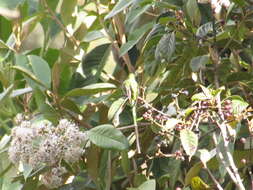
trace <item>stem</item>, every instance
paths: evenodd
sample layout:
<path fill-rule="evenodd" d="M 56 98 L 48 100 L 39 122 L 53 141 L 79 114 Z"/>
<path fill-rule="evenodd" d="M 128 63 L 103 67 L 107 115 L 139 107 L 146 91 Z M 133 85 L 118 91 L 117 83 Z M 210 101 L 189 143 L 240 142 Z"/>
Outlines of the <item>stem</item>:
<path fill-rule="evenodd" d="M 64 25 L 58 18 L 48 5 L 46 1 L 47 0 L 42 0 L 43 3 L 45 8 L 48 12 L 52 19 L 55 20 L 56 24 L 60 25 L 59 26 L 62 30 L 67 38 L 69 38 L 75 46 L 76 47 L 78 47 L 80 44 L 81 43 L 77 40 L 75 38 L 72 34 L 70 34 Z"/>
<path fill-rule="evenodd" d="M 219 183 L 215 178 L 211 172 L 208 168 L 205 168 L 212 180 L 215 184 L 218 189 L 219 190 L 223 190 L 223 189 Z"/>
<path fill-rule="evenodd" d="M 221 150 L 217 149 L 218 156 L 220 156 L 220 158 L 225 167 L 229 174 L 231 178 L 234 182 L 236 186 L 237 186 L 239 190 L 245 190 L 245 188 L 242 182 L 242 180 L 238 172 L 238 170 L 235 164 L 232 156 L 228 148 L 228 142 L 230 142 L 226 139 L 228 138 L 226 125 L 225 124 L 223 125 L 219 124 L 216 120 L 216 123 L 219 127 L 221 130 L 221 134 L 223 138 L 224 144 L 223 148 L 226 150 L 224 152 L 220 152 L 220 151 Z M 214 133 L 214 138 L 216 146 L 217 147 L 218 147 L 217 138 L 215 141 L 215 135 Z M 228 159 L 226 161 L 224 157 L 224 156 Z M 225 155 L 223 155 L 224 153 Z"/>
<path fill-rule="evenodd" d="M 108 161 L 107 165 L 108 163 L 107 167 L 108 171 L 107 170 L 108 174 L 107 172 L 108 177 L 106 183 L 106 188 L 104 189 L 109 190 L 111 189 L 112 176 L 111 165 L 111 151 L 108 151 Z"/>
<path fill-rule="evenodd" d="M 135 128 L 135 127 L 134 123 L 133 125 L 131 125 L 119 127 L 117 129 L 121 130 L 125 130 Z M 142 122 L 144 123 L 139 123 L 138 126 L 139 127 L 150 125 L 152 123 L 146 122 Z"/>
<path fill-rule="evenodd" d="M 132 114 L 134 123 L 135 133 L 136 139 L 137 153 L 140 154 L 141 152 L 139 137 L 138 126 L 137 121 L 136 106 L 135 104 L 132 108 Z"/>

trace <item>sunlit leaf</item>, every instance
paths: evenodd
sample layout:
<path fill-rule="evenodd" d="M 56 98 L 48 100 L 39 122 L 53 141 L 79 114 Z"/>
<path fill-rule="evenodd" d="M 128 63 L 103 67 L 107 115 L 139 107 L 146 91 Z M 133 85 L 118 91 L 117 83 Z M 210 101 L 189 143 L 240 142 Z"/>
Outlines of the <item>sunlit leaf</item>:
<path fill-rule="evenodd" d="M 128 142 L 128 141 L 121 131 L 117 129 L 114 126 L 107 124 L 103 125 L 101 125 L 91 129 L 87 133 L 88 138 L 91 142 L 100 147 L 108 149 L 123 150 L 127 149 L 129 145 Z"/>
<path fill-rule="evenodd" d="M 187 155 L 191 158 L 195 153 L 197 149 L 198 145 L 198 137 L 195 133 L 188 129 L 184 129 L 180 131 L 180 139 L 183 147 Z"/>

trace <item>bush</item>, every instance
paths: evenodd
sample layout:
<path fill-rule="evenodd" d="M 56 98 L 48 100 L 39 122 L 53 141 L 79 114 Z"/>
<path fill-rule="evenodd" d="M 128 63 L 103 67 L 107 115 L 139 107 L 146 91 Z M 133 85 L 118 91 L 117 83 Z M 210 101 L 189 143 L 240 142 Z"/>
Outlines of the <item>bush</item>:
<path fill-rule="evenodd" d="M 98 0 L 1 0 L 0 5 L 0 86 L 1 90 L 0 99 L 0 136 L 0 186 L 2 190 L 24 190 L 41 189 L 78 190 L 84 189 L 111 190 L 121 189 L 136 190 L 174 190 L 237 189 L 241 190 L 252 189 L 252 143 L 253 125 L 252 114 L 253 98 L 252 94 L 253 38 L 253 0 L 163 0 L 159 1 L 145 0 L 120 0 L 116 1 Z"/>

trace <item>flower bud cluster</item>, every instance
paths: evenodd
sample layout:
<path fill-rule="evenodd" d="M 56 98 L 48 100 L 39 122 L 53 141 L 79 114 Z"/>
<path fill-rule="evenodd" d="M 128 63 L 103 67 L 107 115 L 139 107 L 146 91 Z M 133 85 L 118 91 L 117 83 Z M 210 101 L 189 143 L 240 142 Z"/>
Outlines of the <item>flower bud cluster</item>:
<path fill-rule="evenodd" d="M 51 187 L 60 186 L 56 182 L 61 182 L 57 179 L 61 176 L 60 174 L 54 175 L 54 170 L 59 169 L 60 162 L 63 158 L 67 163 L 73 163 L 78 161 L 84 152 L 84 146 L 86 142 L 86 134 L 78 129 L 76 125 L 66 119 L 62 119 L 57 126 L 53 126 L 50 122 L 46 121 L 34 123 L 30 121 L 24 120 L 19 123 L 18 121 L 19 125 L 13 128 L 11 133 L 12 139 L 9 149 L 9 157 L 11 161 L 15 164 L 19 164 L 19 162 L 28 164 L 34 168 L 45 165 L 53 168 L 48 172 L 43 175 L 43 180 L 47 186 L 53 185 Z"/>

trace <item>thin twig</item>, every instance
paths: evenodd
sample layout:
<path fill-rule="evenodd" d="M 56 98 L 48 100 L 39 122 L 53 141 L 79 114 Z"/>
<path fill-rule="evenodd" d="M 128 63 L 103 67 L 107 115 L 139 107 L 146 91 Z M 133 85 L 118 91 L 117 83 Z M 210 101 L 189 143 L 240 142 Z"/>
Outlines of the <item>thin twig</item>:
<path fill-rule="evenodd" d="M 125 130 L 134 128 L 135 126 L 133 125 L 135 124 L 131 125 L 119 127 L 117 129 L 121 130 Z M 142 123 L 138 123 L 138 127 L 146 126 L 152 124 L 148 122 L 144 122 Z"/>
<path fill-rule="evenodd" d="M 219 183 L 215 178 L 209 169 L 210 168 L 205 168 L 205 169 L 208 173 L 212 180 L 215 184 L 218 189 L 219 190 L 223 190 L 223 189 Z"/>
<path fill-rule="evenodd" d="M 76 40 L 74 36 L 68 32 L 68 31 L 64 25 L 57 17 L 55 14 L 48 5 L 46 1 L 47 0 L 42 0 L 46 10 L 47 10 L 53 20 L 55 20 L 56 24 L 58 24 L 58 25 L 63 31 L 66 37 L 70 39 L 75 46 L 75 47 L 79 47 L 80 43 L 78 40 Z"/>

